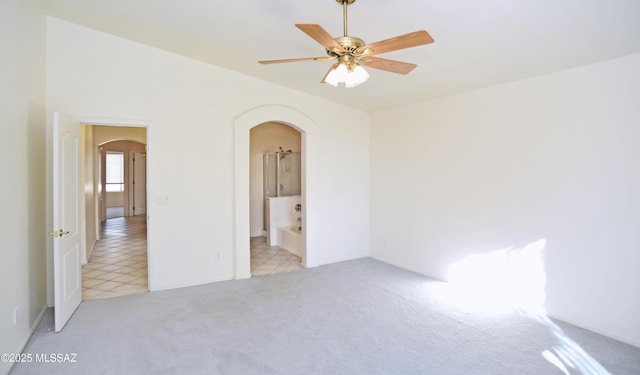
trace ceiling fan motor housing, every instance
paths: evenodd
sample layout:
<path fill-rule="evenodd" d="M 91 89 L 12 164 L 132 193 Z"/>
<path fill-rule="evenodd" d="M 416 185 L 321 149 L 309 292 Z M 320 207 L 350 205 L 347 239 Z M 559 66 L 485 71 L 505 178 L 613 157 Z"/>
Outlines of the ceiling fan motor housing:
<path fill-rule="evenodd" d="M 359 48 L 365 45 L 365 42 L 361 39 L 356 37 L 350 36 L 342 36 L 334 38 L 338 44 L 342 46 L 347 53 L 353 53 Z M 327 50 L 327 53 L 331 56 L 338 56 L 345 53 L 336 53 L 336 51 Z"/>

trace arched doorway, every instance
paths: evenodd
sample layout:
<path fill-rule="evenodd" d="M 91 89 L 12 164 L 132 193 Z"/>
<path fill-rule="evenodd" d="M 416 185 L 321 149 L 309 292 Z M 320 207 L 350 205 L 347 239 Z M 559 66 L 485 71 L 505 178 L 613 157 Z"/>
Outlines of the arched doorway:
<path fill-rule="evenodd" d="M 101 204 L 99 215 L 102 221 L 111 218 L 145 215 L 146 211 L 146 144 L 141 142 L 129 140 L 111 140 L 99 144 L 100 165 L 99 169 L 100 173 L 100 200 Z"/>
<path fill-rule="evenodd" d="M 235 135 L 235 268 L 235 279 L 251 278 L 250 267 L 250 177 L 249 169 L 250 141 L 250 129 L 260 124 L 271 122 L 275 122 L 287 125 L 299 131 L 301 135 L 301 200 L 305 214 L 302 219 L 302 225 L 305 230 L 302 243 L 302 261 L 304 267 L 314 267 L 318 265 L 316 244 L 317 240 L 315 196 L 315 183 L 312 177 L 317 158 L 314 141 L 315 129 L 315 123 L 305 115 L 294 109 L 283 106 L 271 105 L 253 109 L 240 116 L 234 121 Z"/>
<path fill-rule="evenodd" d="M 296 129 L 283 123 L 267 122 L 250 128 L 250 254 L 251 276 L 271 274 L 296 270 L 300 268 L 302 259 L 302 239 L 304 235 L 302 220 L 305 213 L 301 204 L 301 133 Z"/>

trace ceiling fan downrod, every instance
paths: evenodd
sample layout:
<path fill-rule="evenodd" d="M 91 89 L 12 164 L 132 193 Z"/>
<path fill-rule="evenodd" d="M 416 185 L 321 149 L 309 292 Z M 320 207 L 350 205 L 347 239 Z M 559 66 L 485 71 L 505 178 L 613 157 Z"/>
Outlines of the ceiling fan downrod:
<path fill-rule="evenodd" d="M 348 36 L 347 15 L 347 9 L 348 5 L 352 4 L 356 0 L 336 0 L 337 2 L 342 4 L 343 6 L 343 36 L 346 37 Z"/>

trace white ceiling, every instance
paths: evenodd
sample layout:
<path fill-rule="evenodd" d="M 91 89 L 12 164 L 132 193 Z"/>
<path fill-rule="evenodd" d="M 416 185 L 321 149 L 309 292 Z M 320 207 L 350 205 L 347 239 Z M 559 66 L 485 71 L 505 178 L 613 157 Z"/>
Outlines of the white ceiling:
<path fill-rule="evenodd" d="M 429 98 L 485 87 L 640 52 L 640 0 L 358 0 L 349 7 L 349 35 L 360 37 L 368 43 L 422 29 L 427 30 L 435 40 L 434 44 L 384 54 L 379 57 L 418 64 L 417 68 L 406 76 L 368 68 L 371 78 L 361 86 L 349 89 L 319 83 L 333 62 L 304 62 L 270 65 L 257 64 L 258 60 L 321 56 L 325 54 L 323 47 L 295 27 L 294 23 L 318 23 L 334 36 L 342 36 L 342 6 L 335 0 L 51 0 L 42 0 L 49 15 L 206 62 L 367 111 L 375 111 Z"/>

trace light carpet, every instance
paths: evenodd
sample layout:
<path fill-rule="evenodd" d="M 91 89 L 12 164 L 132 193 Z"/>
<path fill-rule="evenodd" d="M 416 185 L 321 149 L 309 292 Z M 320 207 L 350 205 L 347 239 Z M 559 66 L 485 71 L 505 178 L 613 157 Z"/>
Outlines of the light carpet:
<path fill-rule="evenodd" d="M 42 321 L 23 352 L 37 355 L 56 353 L 77 354 L 73 363 L 18 363 L 12 370 L 12 375 L 31 374 L 537 374 L 640 374 L 640 349 L 574 326 L 540 317 L 529 317 L 514 311 L 498 313 L 478 311 L 447 299 L 447 284 L 367 258 L 292 272 L 178 289 L 83 302 L 61 333 L 53 333 L 51 313 Z"/>

